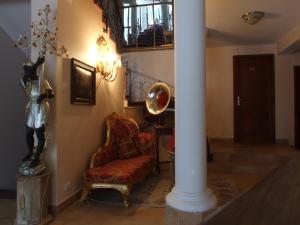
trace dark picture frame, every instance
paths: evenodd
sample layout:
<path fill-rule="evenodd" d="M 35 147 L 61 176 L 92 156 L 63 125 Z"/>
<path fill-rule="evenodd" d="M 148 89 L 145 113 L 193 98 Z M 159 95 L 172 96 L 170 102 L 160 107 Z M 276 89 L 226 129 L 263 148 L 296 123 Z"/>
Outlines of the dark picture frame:
<path fill-rule="evenodd" d="M 72 58 L 71 61 L 71 104 L 82 105 L 95 105 L 96 103 L 96 68 L 93 67 L 74 58 Z"/>

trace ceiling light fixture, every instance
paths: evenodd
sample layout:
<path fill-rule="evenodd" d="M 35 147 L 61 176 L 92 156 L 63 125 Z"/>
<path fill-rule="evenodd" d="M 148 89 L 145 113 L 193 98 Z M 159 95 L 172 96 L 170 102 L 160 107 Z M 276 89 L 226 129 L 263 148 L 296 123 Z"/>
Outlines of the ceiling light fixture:
<path fill-rule="evenodd" d="M 244 14 L 243 14 L 242 18 L 247 24 L 252 25 L 256 24 L 257 23 L 264 17 L 265 13 L 261 11 L 255 11 L 251 12 L 247 12 Z"/>

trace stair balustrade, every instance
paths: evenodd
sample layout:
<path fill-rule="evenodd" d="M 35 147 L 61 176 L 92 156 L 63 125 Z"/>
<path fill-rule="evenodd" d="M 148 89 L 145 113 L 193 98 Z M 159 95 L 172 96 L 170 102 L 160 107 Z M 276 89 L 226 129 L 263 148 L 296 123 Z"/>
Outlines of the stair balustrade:
<path fill-rule="evenodd" d="M 128 100 L 129 104 L 134 104 L 140 102 L 145 102 L 146 97 L 148 93 L 148 91 L 153 85 L 159 81 L 162 82 L 166 83 L 169 87 L 171 91 L 172 95 L 174 95 L 174 86 L 166 82 L 161 79 L 157 79 L 152 76 L 133 69 L 130 69 L 126 64 L 126 99 Z"/>

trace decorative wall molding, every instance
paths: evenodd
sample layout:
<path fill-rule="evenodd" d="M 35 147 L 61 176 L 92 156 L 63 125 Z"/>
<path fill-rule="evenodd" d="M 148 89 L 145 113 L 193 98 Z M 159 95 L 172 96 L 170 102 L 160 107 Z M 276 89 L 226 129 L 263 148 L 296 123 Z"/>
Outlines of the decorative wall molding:
<path fill-rule="evenodd" d="M 209 141 L 212 143 L 234 143 L 234 139 L 232 138 L 209 138 Z"/>

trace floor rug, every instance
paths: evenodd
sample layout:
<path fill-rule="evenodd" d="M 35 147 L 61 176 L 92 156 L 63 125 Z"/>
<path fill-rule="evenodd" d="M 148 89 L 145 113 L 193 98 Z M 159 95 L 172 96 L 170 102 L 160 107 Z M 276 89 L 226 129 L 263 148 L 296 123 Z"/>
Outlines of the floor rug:
<path fill-rule="evenodd" d="M 165 207 L 165 197 L 170 191 L 169 179 L 168 179 L 163 176 L 151 176 L 146 178 L 143 182 L 136 184 L 132 189 L 129 197 L 129 201 L 130 205 L 150 207 Z M 90 200 L 101 203 L 106 204 L 119 205 L 123 205 L 123 200 L 122 196 L 118 191 L 109 189 L 98 189 L 100 190 L 95 190 L 88 196 L 88 200 Z"/>
<path fill-rule="evenodd" d="M 161 174 L 158 176 L 151 176 L 147 178 L 142 182 L 134 186 L 130 194 L 129 199 L 129 203 L 136 206 L 143 207 L 165 207 L 165 197 L 170 191 L 169 169 L 161 170 Z M 216 196 L 218 201 L 218 207 L 223 205 L 232 200 L 240 194 L 240 192 L 234 182 L 230 178 L 219 176 L 215 176 L 213 177 L 208 177 L 208 186 Z M 123 205 L 123 199 L 121 195 L 118 191 L 107 189 L 98 189 L 100 190 L 95 190 L 89 195 L 88 200 L 98 202 L 104 204 L 119 205 Z"/>

